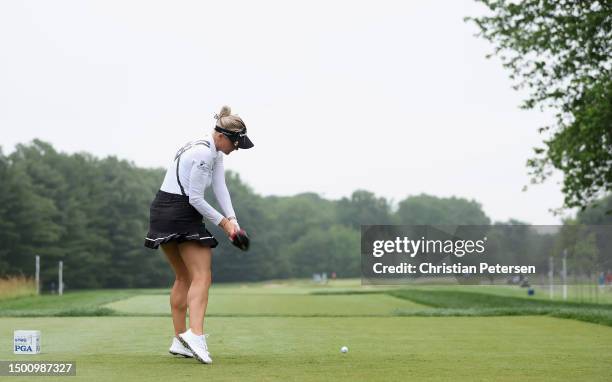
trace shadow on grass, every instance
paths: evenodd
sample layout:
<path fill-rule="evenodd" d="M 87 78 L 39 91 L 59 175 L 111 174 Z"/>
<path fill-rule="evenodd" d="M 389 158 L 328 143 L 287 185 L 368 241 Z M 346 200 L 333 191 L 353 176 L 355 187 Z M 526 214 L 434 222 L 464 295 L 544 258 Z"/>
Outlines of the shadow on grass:
<path fill-rule="evenodd" d="M 408 289 L 403 289 L 384 292 L 389 295 L 432 307 L 432 309 L 420 311 L 396 311 L 396 315 L 407 316 L 491 316 L 544 315 L 555 317 L 572 319 L 609 326 L 612 326 L 612 304 L 598 304 L 556 301 L 534 300 L 519 297 L 503 296 L 473 292 L 442 290 L 444 291 Z"/>
<path fill-rule="evenodd" d="M 591 323 L 612 326 L 612 304 L 601 304 L 555 301 L 550 301 L 539 299 L 530 299 L 519 297 L 505 296 L 467 291 L 437 290 L 411 289 L 402 289 L 371 291 L 335 291 L 314 292 L 313 294 L 321 295 L 348 294 L 384 294 L 430 307 L 430 309 L 415 310 L 411 309 L 403 310 L 397 309 L 391 313 L 395 316 L 420 316 L 439 317 L 460 316 L 464 317 L 485 316 L 514 316 L 539 315 L 578 320 Z"/>

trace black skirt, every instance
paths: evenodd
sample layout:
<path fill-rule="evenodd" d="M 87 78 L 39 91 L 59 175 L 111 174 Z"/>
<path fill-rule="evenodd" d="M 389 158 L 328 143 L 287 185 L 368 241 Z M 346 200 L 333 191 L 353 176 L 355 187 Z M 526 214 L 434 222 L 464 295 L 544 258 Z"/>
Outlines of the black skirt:
<path fill-rule="evenodd" d="M 150 219 L 149 230 L 144 243 L 145 247 L 153 249 L 157 249 L 159 245 L 167 242 L 174 241 L 179 243 L 186 241 L 195 241 L 204 246 L 215 248 L 219 243 L 205 227 L 202 221 L 202 216 L 189 202 L 188 196 L 169 193 L 159 190 L 150 206 Z"/>

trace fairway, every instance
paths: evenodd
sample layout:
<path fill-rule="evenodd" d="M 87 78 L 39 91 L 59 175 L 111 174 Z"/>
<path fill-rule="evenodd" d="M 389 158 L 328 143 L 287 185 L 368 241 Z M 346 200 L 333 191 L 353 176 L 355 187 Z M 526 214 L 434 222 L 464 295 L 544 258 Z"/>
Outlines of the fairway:
<path fill-rule="evenodd" d="M 70 380 L 95 380 L 185 381 L 199 378 L 217 381 L 250 380 L 333 380 L 344 381 L 364 380 L 373 381 L 406 380 L 490 380 L 493 372 L 497 380 L 609 380 L 610 362 L 612 358 L 612 328 L 569 320 L 544 317 L 496 317 L 482 318 L 452 317 L 350 317 L 340 318 L 252 317 L 212 317 L 207 322 L 207 331 L 211 334 L 209 342 L 215 362 L 212 366 L 201 365 L 193 360 L 173 357 L 166 352 L 172 333 L 170 319 L 162 317 L 71 317 L 67 318 L 0 318 L 0 343 L 10 344 L 14 328 L 36 328 L 43 332 L 43 354 L 29 357 L 13 355 L 9 346 L 3 346 L 0 359 L 76 360 L 77 376 Z M 343 344 L 349 347 L 349 353 L 344 355 L 338 351 Z M 17 381 L 27 378 L 12 378 Z"/>
<path fill-rule="evenodd" d="M 236 294 L 232 295 L 226 294 L 214 295 L 210 300 L 207 311 L 210 316 L 256 315 L 281 316 L 367 316 L 390 315 L 398 311 L 422 310 L 428 307 L 405 300 L 382 294 L 341 295 L 271 294 Z M 106 307 L 121 313 L 138 314 L 169 314 L 169 295 L 145 295 L 133 297 L 104 305 Z"/>
<path fill-rule="evenodd" d="M 527 306 L 536 313 L 545 303 L 507 296 L 445 290 L 361 288 L 356 281 L 332 283 L 322 286 L 299 282 L 288 283 L 221 284 L 212 288 L 206 330 L 214 364 L 210 366 L 202 365 L 193 360 L 170 356 L 167 351 L 173 333 L 167 292 L 161 289 L 141 290 L 109 290 L 74 292 L 61 296 L 37 296 L 0 300 L 0 344 L 0 360 L 60 360 L 77 362 L 77 376 L 70 380 L 93 380 L 187 381 L 199 378 L 220 381 L 248 380 L 267 381 L 333 381 L 452 380 L 490 380 L 493 374 L 496 380 L 609 380 L 609 368 L 612 357 L 612 326 L 546 316 L 514 316 L 480 317 L 479 309 L 496 309 L 501 306 L 519 312 Z M 14 329 L 33 329 L 42 331 L 42 354 L 33 356 L 15 355 L 11 351 L 12 335 Z M 611 307 L 602 305 L 595 308 L 607 317 Z M 350 352 L 341 355 L 339 348 L 347 345 Z M 443 317 L 457 313 L 468 317 Z"/>

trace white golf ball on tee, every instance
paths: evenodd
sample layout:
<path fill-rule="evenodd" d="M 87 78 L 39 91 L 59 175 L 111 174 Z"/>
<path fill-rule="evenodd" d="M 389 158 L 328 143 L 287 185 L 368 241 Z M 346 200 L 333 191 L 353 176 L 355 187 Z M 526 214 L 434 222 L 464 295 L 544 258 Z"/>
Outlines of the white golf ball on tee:
<path fill-rule="evenodd" d="M 340 350 L 342 354 L 343 353 L 347 353 L 348 351 L 348 347 L 344 346 L 342 346 Z"/>

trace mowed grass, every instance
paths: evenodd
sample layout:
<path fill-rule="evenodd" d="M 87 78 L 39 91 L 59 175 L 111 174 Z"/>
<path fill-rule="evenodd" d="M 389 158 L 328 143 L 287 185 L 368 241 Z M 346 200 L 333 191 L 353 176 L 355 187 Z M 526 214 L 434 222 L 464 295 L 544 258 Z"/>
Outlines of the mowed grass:
<path fill-rule="evenodd" d="M 117 289 L 109 289 L 105 290 L 95 290 L 68 292 L 61 296 L 57 295 L 49 295 L 31 296 L 19 298 L 13 298 L 0 300 L 0 316 L 91 316 L 112 315 L 114 312 L 107 308 L 104 308 L 103 305 L 110 302 L 148 293 L 161 293 L 161 290 Z"/>
<path fill-rule="evenodd" d="M 216 284 L 211 289 L 208 312 L 209 316 L 289 316 L 312 317 L 356 316 L 472 316 L 527 315 L 550 315 L 556 317 L 569 318 L 612 326 L 612 304 L 600 303 L 583 303 L 528 296 L 523 288 L 507 286 L 434 286 L 414 285 L 406 287 L 362 287 L 357 280 L 336 280 L 324 285 L 314 284 L 303 280 L 291 281 L 258 283 Z M 70 292 L 62 296 L 53 295 L 35 296 L 0 300 L 0 316 L 99 316 L 122 315 L 170 315 L 168 289 L 114 290 L 80 291 Z"/>
<path fill-rule="evenodd" d="M 337 280 L 324 285 L 299 280 L 291 282 L 275 282 L 214 285 L 211 289 L 207 312 L 209 316 L 282 316 L 314 317 L 319 316 L 388 316 L 403 312 L 428 309 L 428 306 L 418 304 L 406 299 L 399 298 L 383 293 L 354 293 L 363 291 L 382 292 L 386 290 L 379 288 L 361 288 L 357 280 Z M 102 305 L 102 309 L 110 309 L 120 314 L 139 315 L 170 315 L 169 294 L 158 295 L 148 294 L 135 296 Z M 324 293 L 318 295 L 312 293 Z"/>
<path fill-rule="evenodd" d="M 77 362 L 77 376 L 67 379 L 73 381 L 186 381 L 201 380 L 224 381 L 248 380 L 259 381 L 395 381 L 418 380 L 467 381 L 481 380 L 516 381 L 586 381 L 609 380 L 612 355 L 612 327 L 546 317 L 309 317 L 209 317 L 206 330 L 211 334 L 208 341 L 215 363 L 209 366 L 166 354 L 172 334 L 171 321 L 166 317 L 34 317 L 34 318 L 0 318 L 0 343 L 10 345 L 14 328 L 42 330 L 42 354 L 33 356 L 15 356 L 7 345 L 0 348 L 0 360 L 71 360 Z M 344 345 L 349 347 L 348 354 L 340 354 L 339 348 Z M 32 379 L 12 377 L 11 381 L 28 381 Z M 51 382 L 60 378 L 47 377 Z"/>
<path fill-rule="evenodd" d="M 322 295 L 282 294 L 251 294 L 239 295 L 217 294 L 212 293 L 208 305 L 207 312 L 208 316 L 299 316 L 303 317 L 312 316 L 382 316 L 392 315 L 400 311 L 422 310 L 428 308 L 410 301 L 383 294 Z M 156 315 L 170 315 L 169 295 L 146 295 L 137 296 L 104 305 L 104 306 L 120 313 L 133 314 Z"/>
<path fill-rule="evenodd" d="M 512 296 L 512 289 L 466 289 L 462 287 L 411 287 L 407 288 L 361 287 L 358 280 L 338 280 L 325 285 L 313 285 L 305 281 L 243 284 L 216 284 L 211 291 L 206 329 L 215 364 L 208 366 L 167 353 L 173 331 L 169 312 L 168 289 L 77 291 L 60 296 L 37 296 L 0 300 L 0 352 L 1 360 L 71 360 L 77 362 L 77 376 L 68 380 L 185 381 L 204 379 L 216 381 L 254 380 L 259 381 L 317 381 L 494 380 L 560 381 L 609 380 L 612 355 L 612 306 L 605 304 L 579 304 Z M 12 332 L 17 329 L 41 329 L 43 354 L 32 356 L 12 354 Z M 561 312 L 572 313 L 563 317 L 603 323 L 602 325 L 552 317 Z M 349 354 L 340 354 L 339 348 L 349 346 Z M 593 319 L 592 312 L 601 312 L 601 320 Z M 575 316 L 576 311 L 588 318 Z M 12 377 L 17 381 L 30 379 Z"/>
<path fill-rule="evenodd" d="M 528 295 L 528 288 L 524 288 L 514 285 L 488 285 L 475 285 L 429 286 L 425 285 L 415 286 L 411 286 L 411 289 L 431 290 L 450 290 L 454 291 L 483 293 L 503 296 L 523 298 L 530 300 L 536 300 L 551 301 L 550 292 L 550 287 L 547 285 L 533 285 L 534 295 Z M 608 304 L 612 304 L 612 286 L 599 287 L 594 285 L 567 285 L 567 299 L 563 300 L 563 289 L 562 285 L 553 285 L 552 301 L 583 303 Z"/>

